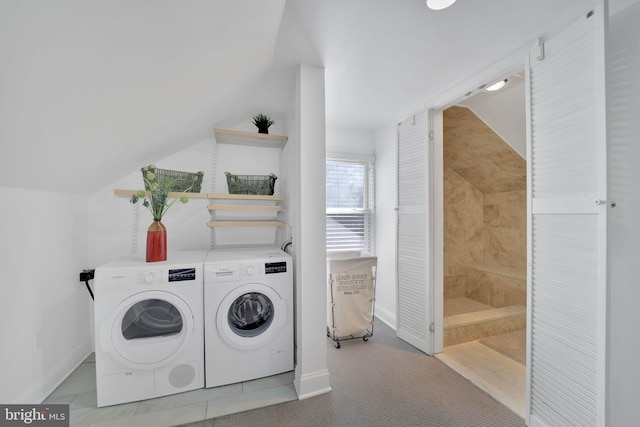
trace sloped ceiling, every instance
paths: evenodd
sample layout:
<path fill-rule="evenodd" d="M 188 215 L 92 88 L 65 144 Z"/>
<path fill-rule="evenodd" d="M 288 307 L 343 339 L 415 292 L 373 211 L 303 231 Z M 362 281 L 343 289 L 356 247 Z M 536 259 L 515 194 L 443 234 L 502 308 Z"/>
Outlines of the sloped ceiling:
<path fill-rule="evenodd" d="M 217 119 L 229 114 L 244 100 L 238 98 L 236 92 L 254 83 L 271 65 L 286 0 L 228 1 L 101 0 L 97 1 L 48 0 L 18 1 L 9 0 L 0 2 L 0 56 L 4 65 L 0 68 L 0 140 L 2 151 L 0 162 L 0 185 L 15 186 L 65 192 L 85 193 L 107 185 L 153 159 L 161 158 L 212 135 L 212 126 Z"/>
<path fill-rule="evenodd" d="M 466 106 L 495 132 L 521 156 L 526 159 L 526 90 L 523 76 L 517 74 L 508 77 L 508 82 L 504 89 L 494 92 L 485 92 L 479 91 L 471 96 L 465 98 L 459 105 Z"/>
<path fill-rule="evenodd" d="M 290 105 L 294 64 L 305 63 L 326 67 L 326 111 L 328 126 L 371 130 L 385 124 L 394 123 L 423 108 L 425 101 L 540 36 L 549 35 L 587 11 L 595 0 L 458 0 L 451 8 L 436 12 L 427 9 L 424 0 L 180 0 L 1 0 L 0 9 L 0 185 L 84 194 L 104 187 L 139 167 L 212 135 L 212 126 L 235 126 L 266 106 L 276 118 Z M 631 3 L 635 0 L 611 0 L 617 4 Z"/>

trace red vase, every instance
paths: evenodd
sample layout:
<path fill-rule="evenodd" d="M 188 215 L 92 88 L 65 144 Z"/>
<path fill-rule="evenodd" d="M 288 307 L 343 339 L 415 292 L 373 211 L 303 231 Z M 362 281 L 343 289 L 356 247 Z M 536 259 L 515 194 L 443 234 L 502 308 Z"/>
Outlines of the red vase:
<path fill-rule="evenodd" d="M 149 262 L 165 261 L 167 258 L 167 244 L 166 229 L 164 225 L 162 224 L 160 219 L 154 219 L 154 222 L 149 226 L 147 234 L 146 261 Z"/>

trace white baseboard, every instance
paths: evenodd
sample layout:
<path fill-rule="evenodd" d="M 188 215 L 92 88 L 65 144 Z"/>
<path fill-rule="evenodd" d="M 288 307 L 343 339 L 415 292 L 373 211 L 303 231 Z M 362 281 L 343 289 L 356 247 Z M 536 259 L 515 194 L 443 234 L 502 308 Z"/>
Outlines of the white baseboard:
<path fill-rule="evenodd" d="M 29 387 L 29 389 L 11 403 L 18 404 L 40 404 L 91 354 L 91 340 L 89 339 L 82 343 L 72 351 L 69 355 L 43 376 L 34 384 Z"/>
<path fill-rule="evenodd" d="M 294 381 L 294 384 L 299 400 L 302 400 L 330 392 L 331 390 L 329 379 L 329 371 L 326 369 L 309 374 L 301 375 L 296 369 L 296 377 Z"/>
<path fill-rule="evenodd" d="M 396 315 L 383 307 L 376 305 L 375 312 L 375 316 L 394 330 L 396 330 Z"/>

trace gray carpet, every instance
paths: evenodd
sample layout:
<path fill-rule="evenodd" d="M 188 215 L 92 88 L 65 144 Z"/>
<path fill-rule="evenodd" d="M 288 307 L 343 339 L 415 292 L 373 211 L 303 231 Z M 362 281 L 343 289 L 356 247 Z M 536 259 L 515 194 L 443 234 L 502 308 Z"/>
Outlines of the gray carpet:
<path fill-rule="evenodd" d="M 523 329 L 493 336 L 480 340 L 479 342 L 484 345 L 516 361 L 523 365 L 526 365 L 526 330 Z"/>
<path fill-rule="evenodd" d="M 525 426 L 523 420 L 435 358 L 427 356 L 395 337 L 395 332 L 381 322 L 376 322 L 373 336 L 367 343 L 361 340 L 343 341 L 340 349 L 335 349 L 332 342 L 327 338 L 328 363 L 332 392 L 301 401 L 294 401 L 196 423 L 188 426 L 209 427 L 286 427 L 332 427 L 449 426 Z"/>

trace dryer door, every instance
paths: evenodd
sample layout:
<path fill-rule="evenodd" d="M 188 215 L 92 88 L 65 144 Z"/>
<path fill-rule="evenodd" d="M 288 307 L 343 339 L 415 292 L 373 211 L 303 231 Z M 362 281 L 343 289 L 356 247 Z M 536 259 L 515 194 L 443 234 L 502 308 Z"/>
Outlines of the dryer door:
<path fill-rule="evenodd" d="M 108 319 L 103 329 L 110 328 L 102 335 L 110 340 L 105 347 L 111 348 L 114 356 L 124 365 L 137 369 L 151 369 L 168 364 L 179 355 L 191 338 L 194 328 L 194 315 L 186 302 L 172 293 L 157 291 L 147 291 L 133 295 L 121 303 L 114 311 L 113 316 Z"/>
<path fill-rule="evenodd" d="M 236 288 L 223 299 L 218 309 L 216 321 L 219 334 L 226 343 L 235 349 L 244 350 L 250 350 L 258 348 L 272 341 L 274 336 L 278 334 L 286 322 L 288 314 L 285 302 L 273 288 L 263 284 L 251 283 Z"/>

